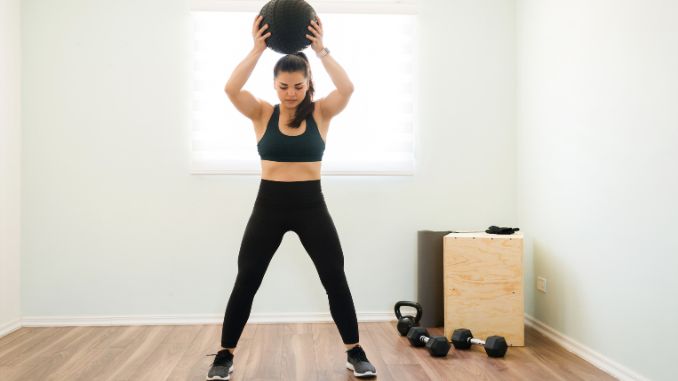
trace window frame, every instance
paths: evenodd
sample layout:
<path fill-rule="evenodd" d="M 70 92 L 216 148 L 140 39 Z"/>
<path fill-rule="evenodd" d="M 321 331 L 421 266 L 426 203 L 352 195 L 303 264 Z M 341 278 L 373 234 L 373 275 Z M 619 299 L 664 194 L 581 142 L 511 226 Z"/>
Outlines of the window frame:
<path fill-rule="evenodd" d="M 324 0 L 316 0 L 311 3 L 318 14 L 329 13 L 354 14 L 394 14 L 413 15 L 416 19 L 417 9 L 416 0 L 378 0 L 362 1 L 336 0 L 332 1 Z M 412 92 L 412 151 L 411 168 L 405 169 L 386 169 L 380 170 L 326 169 L 326 165 L 323 163 L 322 175 L 355 176 L 413 176 L 416 171 L 417 162 L 418 130 L 418 88 L 416 78 L 418 71 L 418 59 L 416 51 L 413 57 L 412 77 L 413 81 Z M 258 12 L 265 2 L 249 0 L 191 0 L 190 11 L 241 12 Z M 256 175 L 261 175 L 261 168 L 256 169 L 243 169 L 207 168 L 194 163 L 192 147 L 189 147 L 189 168 L 191 174 Z M 189 130 L 189 140 L 193 133 Z"/>

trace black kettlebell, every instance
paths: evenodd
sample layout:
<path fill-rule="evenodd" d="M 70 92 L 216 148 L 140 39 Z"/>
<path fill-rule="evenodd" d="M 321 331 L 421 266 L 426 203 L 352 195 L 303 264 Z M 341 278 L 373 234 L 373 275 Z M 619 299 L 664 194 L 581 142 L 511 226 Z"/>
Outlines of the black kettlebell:
<path fill-rule="evenodd" d="M 266 31 L 272 33 L 266 40 L 267 46 L 278 53 L 287 54 L 292 54 L 302 50 L 311 44 L 311 41 L 306 38 L 306 34 L 313 35 L 313 33 L 307 28 L 310 24 L 311 19 L 317 22 L 316 12 L 305 0 L 271 0 L 259 11 L 263 18 L 259 26 L 270 25 Z"/>
<path fill-rule="evenodd" d="M 406 336 L 411 327 L 418 326 L 423 313 L 421 305 L 419 303 L 410 301 L 399 301 L 395 304 L 394 311 L 395 309 L 395 314 L 398 320 L 397 325 L 397 329 L 401 336 Z M 417 308 L 416 316 L 407 315 L 403 317 L 399 309 L 403 306 L 407 306 Z"/>

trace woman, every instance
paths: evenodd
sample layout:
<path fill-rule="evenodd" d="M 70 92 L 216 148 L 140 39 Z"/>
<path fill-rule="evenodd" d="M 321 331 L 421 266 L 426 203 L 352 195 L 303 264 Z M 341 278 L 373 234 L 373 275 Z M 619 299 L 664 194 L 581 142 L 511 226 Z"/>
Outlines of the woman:
<path fill-rule="evenodd" d="M 252 302 L 272 257 L 280 244 L 284 233 L 290 230 L 296 232 L 314 264 L 328 296 L 331 314 L 346 347 L 347 359 L 346 366 L 358 377 L 376 376 L 376 370 L 368 360 L 359 342 L 358 325 L 354 306 L 343 268 L 344 258 L 339 239 L 321 191 L 320 176 L 321 162 L 330 120 L 346 107 L 353 90 L 353 85 L 345 72 L 324 47 L 321 21 L 311 21 L 307 37 L 311 42 L 311 47 L 321 59 L 336 88 L 326 97 L 313 102 L 314 88 L 309 64 L 304 53 L 285 55 L 274 66 L 274 86 L 281 104 L 272 105 L 242 89 L 266 47 L 266 40 L 270 35 L 267 24 L 259 28 L 261 15 L 254 20 L 252 31 L 254 48 L 235 69 L 225 87 L 226 94 L 238 110 L 253 122 L 261 158 L 262 176 L 253 211 L 245 230 L 238 258 L 238 273 L 225 313 L 221 341 L 222 349 L 217 353 L 206 380 L 228 380 L 233 369 L 233 352 L 251 311 Z"/>

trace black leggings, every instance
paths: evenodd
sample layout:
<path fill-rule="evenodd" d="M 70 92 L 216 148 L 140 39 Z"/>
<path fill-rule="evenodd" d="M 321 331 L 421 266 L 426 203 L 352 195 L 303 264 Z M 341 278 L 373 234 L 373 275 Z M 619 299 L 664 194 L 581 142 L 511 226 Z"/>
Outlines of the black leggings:
<path fill-rule="evenodd" d="M 226 309 L 222 331 L 221 346 L 228 348 L 235 347 L 250 315 L 253 299 L 262 281 L 268 266 L 286 231 L 293 231 L 298 235 L 303 246 L 312 259 L 329 299 L 329 308 L 333 319 L 345 344 L 357 343 L 359 339 L 357 319 L 351 293 L 344 272 L 344 259 L 338 235 L 324 200 L 319 180 L 288 182 L 271 181 L 262 179 L 252 213 L 245 230 L 238 257 L 238 273 Z"/>

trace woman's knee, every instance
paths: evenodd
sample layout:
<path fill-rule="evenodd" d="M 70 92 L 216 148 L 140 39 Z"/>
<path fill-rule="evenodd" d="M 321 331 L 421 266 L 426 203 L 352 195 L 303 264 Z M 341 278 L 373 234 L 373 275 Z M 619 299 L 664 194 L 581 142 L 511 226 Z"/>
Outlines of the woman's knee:
<path fill-rule="evenodd" d="M 238 272 L 235 282 L 234 286 L 234 290 L 249 292 L 253 293 L 257 291 L 261 284 L 264 276 L 264 272 L 263 271 L 246 268 L 241 268 Z"/>
<path fill-rule="evenodd" d="M 320 274 L 321 282 L 329 295 L 337 294 L 343 294 L 348 292 L 349 288 L 347 280 L 343 269 L 338 270 L 334 270 L 322 273 Z"/>

